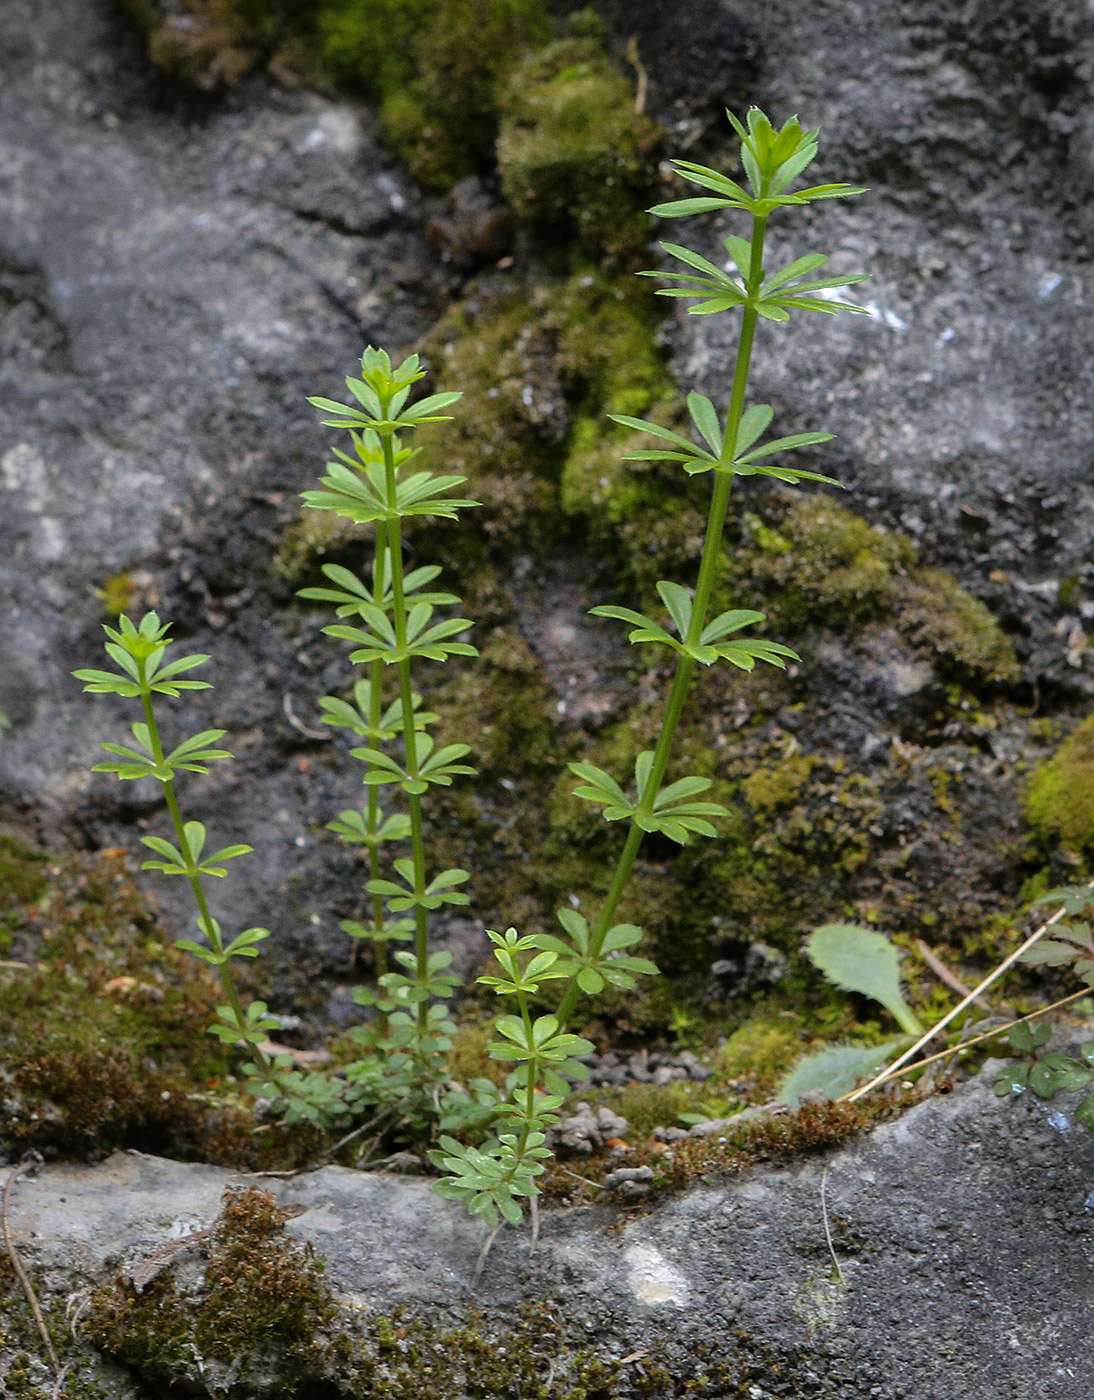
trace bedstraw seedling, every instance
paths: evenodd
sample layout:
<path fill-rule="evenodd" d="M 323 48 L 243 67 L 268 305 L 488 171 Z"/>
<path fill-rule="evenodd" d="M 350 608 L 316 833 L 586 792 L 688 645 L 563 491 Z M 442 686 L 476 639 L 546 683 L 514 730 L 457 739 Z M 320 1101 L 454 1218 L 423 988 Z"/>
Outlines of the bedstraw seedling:
<path fill-rule="evenodd" d="M 703 798 L 711 780 L 689 775 L 664 783 L 675 737 L 695 669 L 722 661 L 749 672 L 761 661 L 782 668 L 797 655 L 779 642 L 740 634 L 764 619 L 757 611 L 734 609 L 709 617 L 733 478 L 764 475 L 793 486 L 805 480 L 838 485 L 826 476 L 769 459 L 828 441 L 830 433 L 806 432 L 762 441 L 774 415 L 770 405 L 745 405 L 755 332 L 759 319 L 785 323 L 793 312 L 862 312 L 862 308 L 829 296 L 833 289 L 865 280 L 861 274 L 815 278 L 827 257 L 810 253 L 777 270 L 765 267 L 766 221 L 778 210 L 863 192 L 846 184 L 820 185 L 793 193 L 789 189 L 817 154 L 817 131 L 804 131 L 794 117 L 778 130 L 754 107 L 744 125 L 727 112 L 740 141 L 748 189 L 718 172 L 685 160 L 674 162 L 679 176 L 711 193 L 656 206 L 651 212 L 665 219 L 729 210 L 750 216 L 750 238 L 731 235 L 725 240 L 730 272 L 676 242 L 660 245 L 686 271 L 641 273 L 672 283 L 659 294 L 694 301 L 690 314 L 740 313 L 742 318 L 727 412 L 723 418 L 709 398 L 692 391 L 686 400 L 696 437 L 623 414 L 613 420 L 654 442 L 626 453 L 627 460 L 678 461 L 688 475 L 711 474 L 713 483 L 703 550 L 694 592 L 668 580 L 656 585 L 668 617 L 663 621 L 611 604 L 592 611 L 629 624 L 631 644 L 660 646 L 675 654 L 675 671 L 656 747 L 638 756 L 631 790 L 593 764 L 573 763 L 578 796 L 602 808 L 605 819 L 630 824 L 607 895 L 593 924 L 571 909 L 558 912 L 564 936 L 490 934 L 503 975 L 481 979 L 517 1003 L 518 1016 L 501 1017 L 491 1055 L 516 1064 L 500 1114 L 505 1128 L 485 1144 L 470 1148 L 447 1136 L 432 1157 L 448 1174 L 435 1188 L 496 1225 L 499 1215 L 514 1222 L 521 1214 L 521 1198 L 534 1197 L 547 1153 L 545 1141 L 570 1080 L 587 1077 L 575 1057 L 592 1047 L 566 1030 L 581 995 L 599 992 L 608 983 L 631 988 L 638 976 L 655 974 L 654 964 L 630 951 L 642 938 L 639 927 L 614 921 L 642 841 L 647 833 L 659 833 L 682 845 L 693 835 L 712 837 L 724 808 Z M 528 1002 L 544 981 L 564 979 L 565 987 L 556 1013 L 532 1019 Z"/>

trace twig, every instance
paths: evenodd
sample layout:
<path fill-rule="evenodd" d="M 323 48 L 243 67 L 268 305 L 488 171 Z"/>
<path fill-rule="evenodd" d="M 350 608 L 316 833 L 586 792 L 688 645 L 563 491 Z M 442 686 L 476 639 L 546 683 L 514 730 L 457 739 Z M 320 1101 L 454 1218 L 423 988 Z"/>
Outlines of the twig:
<path fill-rule="evenodd" d="M 824 1228 L 829 1251 L 838 1277 L 841 1284 L 845 1285 L 846 1281 L 839 1261 L 835 1251 L 829 1221 L 826 1199 L 826 1186 L 828 1170 L 827 1164 L 822 1171 L 820 1193 Z"/>
<path fill-rule="evenodd" d="M 873 1089 L 894 1076 L 896 1072 L 908 1064 L 919 1050 L 937 1035 L 1005 972 L 1054 925 L 1063 917 L 1067 907 L 1062 905 L 1054 914 L 1031 935 L 951 1011 L 926 1032 L 891 1064 L 860 1088 L 843 1097 L 840 1101 L 855 1102 Z M 1094 879 L 1088 883 L 1088 888 L 1094 888 Z"/>
<path fill-rule="evenodd" d="M 283 703 L 282 708 L 286 719 L 292 727 L 309 740 L 320 742 L 330 742 L 333 737 L 330 733 L 309 728 L 295 713 L 290 695 L 287 691 L 283 696 Z"/>
<path fill-rule="evenodd" d="M 41 1161 L 37 1154 L 27 1155 L 22 1163 L 10 1171 L 4 1186 L 1 1214 L 5 1247 L 35 1320 L 39 1332 L 49 1356 L 57 1389 L 63 1379 L 63 1370 L 47 1326 L 35 1291 L 18 1255 L 11 1231 L 9 1214 L 11 1191 L 16 1180 L 26 1172 L 36 1170 Z"/>
<path fill-rule="evenodd" d="M 986 1040 L 1002 1034 L 1016 1026 L 1027 1022 L 1080 999 L 1091 995 L 1091 989 L 1086 987 L 1048 1006 L 1036 1010 L 1024 1016 L 1002 1024 L 965 1041 L 918 1061 L 903 1066 L 886 1075 L 885 1080 L 899 1073 L 909 1073 L 923 1068 L 941 1060 L 954 1056 L 971 1047 Z M 851 1096 L 844 1096 L 845 1100 Z"/>
<path fill-rule="evenodd" d="M 533 1196 L 530 1201 L 531 1233 L 529 1255 L 534 1253 L 538 1240 L 540 1223 L 537 1198 Z"/>
<path fill-rule="evenodd" d="M 639 53 L 637 35 L 631 37 L 627 45 L 626 54 L 627 61 L 634 67 L 637 75 L 637 83 L 634 110 L 636 114 L 640 115 L 644 113 L 647 99 L 648 79 L 647 71 L 640 58 Z"/>
<path fill-rule="evenodd" d="M 565 1167 L 556 1161 L 554 1164 L 554 1168 L 573 1178 L 573 1179 L 589 1186 L 598 1191 L 603 1190 L 603 1184 L 595 1182 L 588 1178 L 580 1175 Z"/>
<path fill-rule="evenodd" d="M 923 940 L 916 938 L 915 943 L 917 950 L 936 976 L 960 996 L 967 996 L 970 989 L 937 956 Z M 990 1013 L 993 1009 L 985 998 L 976 997 L 975 1002 Z"/>
<path fill-rule="evenodd" d="M 480 1279 L 490 1250 L 495 1239 L 501 1228 L 500 1223 L 490 1231 L 484 1241 L 478 1257 L 473 1275 L 471 1287 L 472 1292 L 476 1289 Z"/>
<path fill-rule="evenodd" d="M 395 1111 L 394 1106 L 390 1105 L 383 1109 L 369 1121 L 349 1133 L 322 1154 L 322 1160 L 328 1159 L 355 1140 L 367 1133 Z"/>

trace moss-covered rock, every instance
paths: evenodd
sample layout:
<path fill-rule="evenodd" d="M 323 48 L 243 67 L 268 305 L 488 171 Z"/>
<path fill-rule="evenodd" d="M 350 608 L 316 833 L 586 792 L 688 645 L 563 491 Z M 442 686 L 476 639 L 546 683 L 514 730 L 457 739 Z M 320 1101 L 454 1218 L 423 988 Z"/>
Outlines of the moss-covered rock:
<path fill-rule="evenodd" d="M 317 8 L 322 61 L 337 77 L 380 101 L 382 120 L 395 148 L 417 178 L 432 188 L 446 188 L 491 160 L 498 122 L 497 91 L 505 77 L 528 50 L 548 39 L 549 30 L 545 0 L 324 0 Z"/>
<path fill-rule="evenodd" d="M 600 39 L 585 36 L 560 39 L 536 53 L 513 72 L 501 98 L 501 123 L 497 152 L 503 190 L 518 214 L 548 236 L 575 239 L 587 250 L 625 257 L 642 248 L 649 236 L 649 222 L 642 209 L 655 198 L 656 154 L 661 134 L 657 124 L 636 110 L 631 86 L 609 59 Z"/>
<path fill-rule="evenodd" d="M 733 573 L 738 583 L 753 590 L 754 599 L 784 630 L 795 632 L 812 622 L 835 627 L 884 619 L 891 622 L 943 671 L 982 685 L 1014 683 L 1021 672 L 1011 643 L 988 608 L 945 570 L 918 565 L 916 546 L 902 533 L 878 528 L 822 494 L 797 500 L 772 521 L 753 514 L 745 517 L 744 542 L 734 561 Z"/>
<path fill-rule="evenodd" d="M 1025 812 L 1030 823 L 1040 837 L 1058 840 L 1075 852 L 1094 850 L 1094 715 L 1076 727 L 1053 756 L 1038 766 L 1030 777 L 1025 800 Z"/>
<path fill-rule="evenodd" d="M 231 85 L 268 59 L 284 30 L 283 7 L 269 4 L 264 0 L 123 0 L 124 5 L 146 34 L 151 62 L 170 76 L 186 84 L 208 91 Z"/>
<path fill-rule="evenodd" d="M 51 856 L 0 835 L 0 1095 L 4 1100 L 0 1149 L 46 1148 L 78 1154 L 131 1145 L 239 1164 L 257 1164 L 270 1134 L 255 1140 L 253 1115 L 240 1101 L 218 1096 L 215 1088 L 230 1079 L 230 1062 L 207 1030 L 220 997 L 218 985 L 195 960 L 164 942 L 118 851 L 93 858 Z M 272 1155 L 277 1159 L 286 1141 L 278 1129 Z M 309 1129 L 296 1144 L 303 1151 L 314 1143 Z"/>
<path fill-rule="evenodd" d="M 766 596 L 774 598 L 781 624 L 794 627 L 819 619 L 830 625 L 878 616 L 893 604 L 895 574 L 915 561 L 915 549 L 904 536 L 874 527 L 827 496 L 817 495 L 796 500 L 776 527 L 753 516 L 745 522 L 751 538 L 748 557 L 750 579 Z"/>
<path fill-rule="evenodd" d="M 943 669 L 952 669 L 964 676 L 983 683 L 1012 683 L 1018 679 L 1020 670 L 1013 646 L 986 605 L 963 588 L 953 575 L 940 569 L 919 568 L 900 584 L 897 606 L 897 621 L 908 637 L 941 662 Z"/>

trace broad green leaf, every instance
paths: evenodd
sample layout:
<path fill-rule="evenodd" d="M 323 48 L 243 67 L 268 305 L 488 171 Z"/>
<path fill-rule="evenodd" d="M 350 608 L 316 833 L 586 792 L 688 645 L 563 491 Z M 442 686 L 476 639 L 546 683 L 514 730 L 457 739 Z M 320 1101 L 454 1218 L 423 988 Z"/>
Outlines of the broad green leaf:
<path fill-rule="evenodd" d="M 861 1080 L 868 1077 L 884 1064 L 887 1059 L 908 1042 L 904 1037 L 873 1046 L 852 1045 L 833 1047 L 805 1057 L 784 1080 L 778 1091 L 780 1100 L 792 1108 L 797 1108 L 806 1093 L 820 1092 L 828 1099 L 834 1099 L 852 1091 Z"/>
<path fill-rule="evenodd" d="M 877 931 L 854 925 L 832 924 L 816 929 L 808 940 L 806 947 L 809 957 L 833 984 L 843 989 L 868 996 L 886 1007 L 905 1031 L 912 1035 L 922 1034 L 924 1027 L 905 1002 L 901 991 L 899 965 L 896 950 L 890 940 Z"/>

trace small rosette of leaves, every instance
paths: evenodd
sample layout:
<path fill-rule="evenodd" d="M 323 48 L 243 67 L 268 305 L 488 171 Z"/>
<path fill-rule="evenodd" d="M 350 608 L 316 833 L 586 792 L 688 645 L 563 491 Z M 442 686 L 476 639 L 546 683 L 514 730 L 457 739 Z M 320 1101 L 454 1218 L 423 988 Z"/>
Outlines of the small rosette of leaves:
<path fill-rule="evenodd" d="M 104 648 L 120 669 L 118 673 L 85 668 L 72 673 L 75 678 L 84 682 L 86 693 L 110 693 L 132 698 L 158 693 L 177 697 L 181 691 L 211 688 L 208 682 L 179 678 L 211 659 L 207 654 L 192 654 L 162 665 L 166 649 L 172 644 L 167 636 L 169 625 L 161 625 L 157 613 L 149 612 L 136 627 L 125 614 L 118 618 L 118 629 L 103 625 L 109 639 Z"/>
<path fill-rule="evenodd" d="M 481 1216 L 490 1228 L 497 1227 L 500 1218 L 517 1225 L 522 1217 L 521 1200 L 540 1194 L 535 1178 L 545 1172 L 544 1162 L 553 1155 L 545 1145 L 545 1133 L 530 1133 L 518 1153 L 519 1139 L 515 1134 L 501 1134 L 482 1147 L 463 1145 L 450 1136 L 441 1136 L 438 1149 L 429 1152 L 430 1161 L 447 1175 L 432 1185 L 435 1193 L 446 1199 L 460 1202 L 471 1214 Z"/>
<path fill-rule="evenodd" d="M 387 434 L 426 423 L 448 421 L 450 417 L 440 411 L 456 403 L 462 396 L 458 391 L 433 395 L 407 406 L 411 387 L 426 376 L 418 355 L 411 355 L 397 367 L 393 367 L 387 352 L 369 346 L 363 354 L 361 379 L 346 378 L 346 385 L 358 406 L 347 405 L 319 397 L 310 397 L 309 402 L 329 416 L 322 419 L 326 426 Z"/>
<path fill-rule="evenodd" d="M 719 172 L 689 161 L 672 161 L 674 170 L 686 181 L 711 191 L 710 195 L 659 204 L 650 210 L 651 214 L 667 218 L 684 217 L 725 209 L 743 210 L 763 219 L 777 207 L 807 204 L 815 200 L 854 196 L 865 192 L 863 188 L 843 183 L 825 184 L 787 194 L 790 185 L 799 178 L 817 154 L 819 129 L 803 130 L 796 117 L 788 120 L 777 132 L 762 110 L 750 108 L 744 125 L 728 109 L 726 115 L 742 142 L 741 159 L 752 193 Z"/>
<path fill-rule="evenodd" d="M 502 968 L 502 975 L 484 974 L 477 979 L 481 985 L 491 986 L 498 995 L 533 995 L 538 992 L 541 981 L 568 977 L 570 972 L 559 966 L 559 951 L 548 949 L 537 935 L 519 936 L 514 928 L 509 928 L 503 935 L 487 929 L 487 936 L 494 945 L 493 956 Z M 570 951 L 557 940 L 554 941 L 564 953 Z M 531 957 L 522 964 L 522 955 L 530 953 Z"/>
<path fill-rule="evenodd" d="M 609 928 L 600 945 L 599 952 L 593 952 L 589 922 L 576 910 L 563 908 L 557 911 L 558 920 L 570 938 L 570 943 L 553 935 L 532 935 L 533 946 L 555 954 L 557 960 L 553 965 L 551 976 L 574 977 L 580 990 L 589 995 L 598 995 L 607 984 L 626 990 L 633 989 L 639 975 L 657 976 L 659 970 L 651 960 L 625 952 L 641 941 L 643 930 L 631 923 L 621 923 Z"/>
<path fill-rule="evenodd" d="M 647 643 L 662 645 L 708 666 L 720 659 L 750 673 L 760 660 L 784 670 L 788 660 L 799 661 L 799 655 L 783 644 L 757 638 L 725 640 L 737 632 L 764 620 L 764 614 L 753 610 L 733 609 L 720 614 L 702 628 L 696 641 L 689 641 L 693 617 L 693 601 L 689 592 L 680 585 L 667 581 L 658 581 L 657 590 L 678 633 L 676 638 L 664 627 L 649 617 L 632 609 L 611 605 L 601 605 L 591 609 L 591 614 L 620 620 L 633 626 L 627 638 L 632 645 Z"/>
<path fill-rule="evenodd" d="M 470 747 L 463 744 L 453 744 L 435 748 L 433 738 L 425 733 L 418 733 L 416 746 L 417 764 L 415 772 L 411 772 L 393 756 L 372 747 L 350 750 L 353 755 L 369 765 L 362 781 L 368 785 L 398 784 L 406 793 L 423 794 L 430 785 L 450 786 L 455 776 L 474 775 L 477 770 L 459 761 L 471 752 Z"/>
<path fill-rule="evenodd" d="M 776 453 L 822 444 L 832 440 L 832 434 L 813 432 L 795 434 L 754 445 L 771 422 L 773 411 L 769 405 L 755 405 L 745 410 L 731 442 L 711 400 L 693 391 L 688 395 L 687 403 L 693 422 L 706 446 L 700 446 L 682 435 L 659 424 L 625 415 L 610 415 L 618 424 L 662 440 L 666 447 L 636 449 L 623 454 L 626 460 L 672 460 L 681 462 L 689 476 L 712 471 L 735 476 L 763 475 L 794 486 L 804 479 L 835 486 L 842 484 L 832 478 L 798 468 L 757 463 Z"/>
<path fill-rule="evenodd" d="M 150 836 L 141 838 L 143 844 L 161 856 L 161 860 L 143 862 L 142 869 L 160 871 L 165 874 L 186 876 L 205 875 L 224 877 L 228 871 L 219 863 L 253 852 L 253 847 L 246 844 L 236 844 L 224 847 L 201 859 L 207 836 L 206 829 L 202 823 L 193 820 L 183 826 L 183 851 L 161 838 Z"/>
<path fill-rule="evenodd" d="M 367 881 L 366 888 L 370 893 L 379 894 L 389 901 L 391 910 L 396 913 L 415 908 L 435 910 L 443 904 L 466 905 L 470 903 L 469 897 L 456 888 L 470 878 L 469 872 L 458 868 L 451 868 L 438 874 L 419 891 L 415 889 L 413 861 L 407 857 L 394 861 L 394 869 L 402 878 L 402 884 L 386 879 L 375 879 Z"/>
<path fill-rule="evenodd" d="M 821 293 L 867 280 L 867 275 L 852 273 L 817 279 L 806 275 L 827 263 L 828 258 L 822 254 L 805 255 L 772 274 L 753 290 L 748 284 L 747 260 L 751 255 L 750 243 L 732 234 L 724 240 L 727 251 L 741 275 L 741 280 L 692 250 L 675 243 L 663 242 L 659 246 L 673 258 L 691 268 L 689 273 L 651 271 L 640 274 L 681 285 L 657 289 L 657 295 L 697 300 L 697 304 L 688 308 L 690 314 L 701 315 L 716 314 L 730 309 L 748 307 L 765 319 L 775 322 L 787 322 L 791 309 L 834 315 L 842 311 L 870 315 L 868 309 Z"/>
<path fill-rule="evenodd" d="M 374 434 L 361 435 L 354 433 L 352 437 L 356 458 L 338 449 L 333 449 L 335 460 L 327 462 L 327 475 L 321 478 L 323 490 L 311 489 L 301 494 L 305 504 L 315 509 L 330 510 L 359 524 L 421 516 L 456 520 L 460 509 L 476 505 L 474 500 L 455 497 L 449 494 L 466 481 L 466 477 L 456 474 L 438 474 L 423 470 L 398 478 L 394 502 L 389 499 L 386 487 L 386 474 L 379 438 Z M 395 454 L 396 469 L 400 468 L 415 455 L 413 450 L 399 448 Z M 344 600 L 343 605 L 348 606 L 352 600 Z M 313 404 L 326 402 L 312 399 Z"/>
<path fill-rule="evenodd" d="M 142 722 L 132 725 L 131 730 L 139 750 L 112 743 L 102 743 L 101 748 L 117 756 L 116 760 L 98 764 L 93 767 L 92 772 L 113 772 L 121 779 L 130 780 L 152 777 L 164 783 L 172 781 L 176 771 L 182 770 L 205 774 L 209 771 L 207 765 L 212 762 L 233 757 L 229 751 L 214 747 L 227 731 L 219 729 L 203 731 L 185 740 L 161 759 L 156 758 L 148 725 Z"/>
<path fill-rule="evenodd" d="M 697 795 L 711 787 L 713 780 L 695 776 L 682 778 L 665 787 L 648 803 L 644 796 L 653 762 L 653 751 L 645 751 L 636 758 L 635 769 L 637 800 L 632 800 L 612 778 L 600 768 L 588 763 L 572 762 L 568 766 L 584 783 L 573 792 L 584 800 L 603 806 L 603 816 L 610 821 L 631 819 L 645 832 L 659 832 L 680 845 L 687 845 L 690 833 L 713 837 L 717 832 L 707 818 L 726 815 L 726 810 L 721 804 L 694 800 Z"/>
<path fill-rule="evenodd" d="M 369 848 L 378 847 L 386 842 L 408 840 L 411 834 L 410 819 L 405 813 L 394 813 L 385 815 L 382 809 L 377 809 L 375 830 L 369 825 L 369 812 L 356 809 L 344 809 L 338 818 L 326 824 L 326 829 L 335 833 L 348 844 L 359 844 Z"/>
<path fill-rule="evenodd" d="M 448 640 L 473 626 L 471 620 L 460 618 L 447 619 L 430 625 L 433 609 L 428 603 L 416 603 L 407 614 L 405 631 L 406 645 L 400 645 L 394 624 L 384 611 L 368 603 L 362 603 L 358 613 L 367 627 L 363 628 L 342 624 L 332 624 L 322 629 L 326 634 L 355 643 L 358 649 L 350 654 L 351 662 L 362 663 L 378 661 L 391 665 L 414 659 L 442 661 L 449 655 L 475 656 L 478 652 L 470 644 Z"/>
<path fill-rule="evenodd" d="M 222 967 L 230 958 L 238 956 L 257 957 L 257 944 L 269 936 L 269 930 L 259 927 L 246 929 L 226 946 L 223 941 L 222 929 L 217 919 L 200 915 L 197 921 L 200 932 L 208 941 L 204 944 L 188 939 L 176 941 L 175 946 L 191 953 L 212 966 Z"/>
<path fill-rule="evenodd" d="M 575 1057 L 589 1054 L 596 1048 L 591 1041 L 565 1030 L 555 1015 L 545 1015 L 535 1019 L 513 1016 L 502 1016 L 495 1021 L 494 1029 L 501 1039 L 490 1043 L 488 1053 L 492 1059 L 519 1065 L 532 1082 L 543 1083 L 549 1092 L 556 1095 L 566 1095 L 570 1090 L 572 1081 L 583 1081 L 589 1078 L 589 1069 Z"/>
<path fill-rule="evenodd" d="M 367 585 L 349 570 L 334 564 L 323 564 L 322 571 L 335 588 L 313 587 L 299 590 L 297 596 L 308 600 L 335 603 L 337 617 L 357 616 L 362 603 L 380 607 L 384 611 L 390 612 L 394 604 L 389 556 L 385 549 L 380 553 L 380 569 L 377 589 Z M 439 591 L 423 591 L 442 571 L 439 565 L 425 565 L 410 571 L 403 578 L 404 597 L 433 606 L 456 605 L 460 600 L 454 595 Z"/>
<path fill-rule="evenodd" d="M 249 1004 L 240 1018 L 231 1005 L 218 1006 L 216 1010 L 218 1018 L 209 1028 L 209 1032 L 227 1044 L 247 1044 L 257 1046 L 269 1039 L 270 1032 L 281 1029 L 277 1017 L 269 1016 L 266 1002 L 256 1000 Z"/>
<path fill-rule="evenodd" d="M 372 691 L 371 681 L 365 677 L 354 684 L 354 701 L 352 705 L 339 697 L 328 696 L 321 698 L 322 724 L 344 728 L 377 744 L 389 743 L 404 731 L 402 700 L 398 698 L 381 710 L 378 724 L 374 725 L 370 720 Z M 438 720 L 437 713 L 420 710 L 421 696 L 415 693 L 412 697 L 415 729 L 420 730 Z"/>
<path fill-rule="evenodd" d="M 352 939 L 365 939 L 377 943 L 409 940 L 413 935 L 415 924 L 412 918 L 386 919 L 379 925 L 371 923 L 366 925 L 356 920 L 343 920 L 338 927 Z"/>

